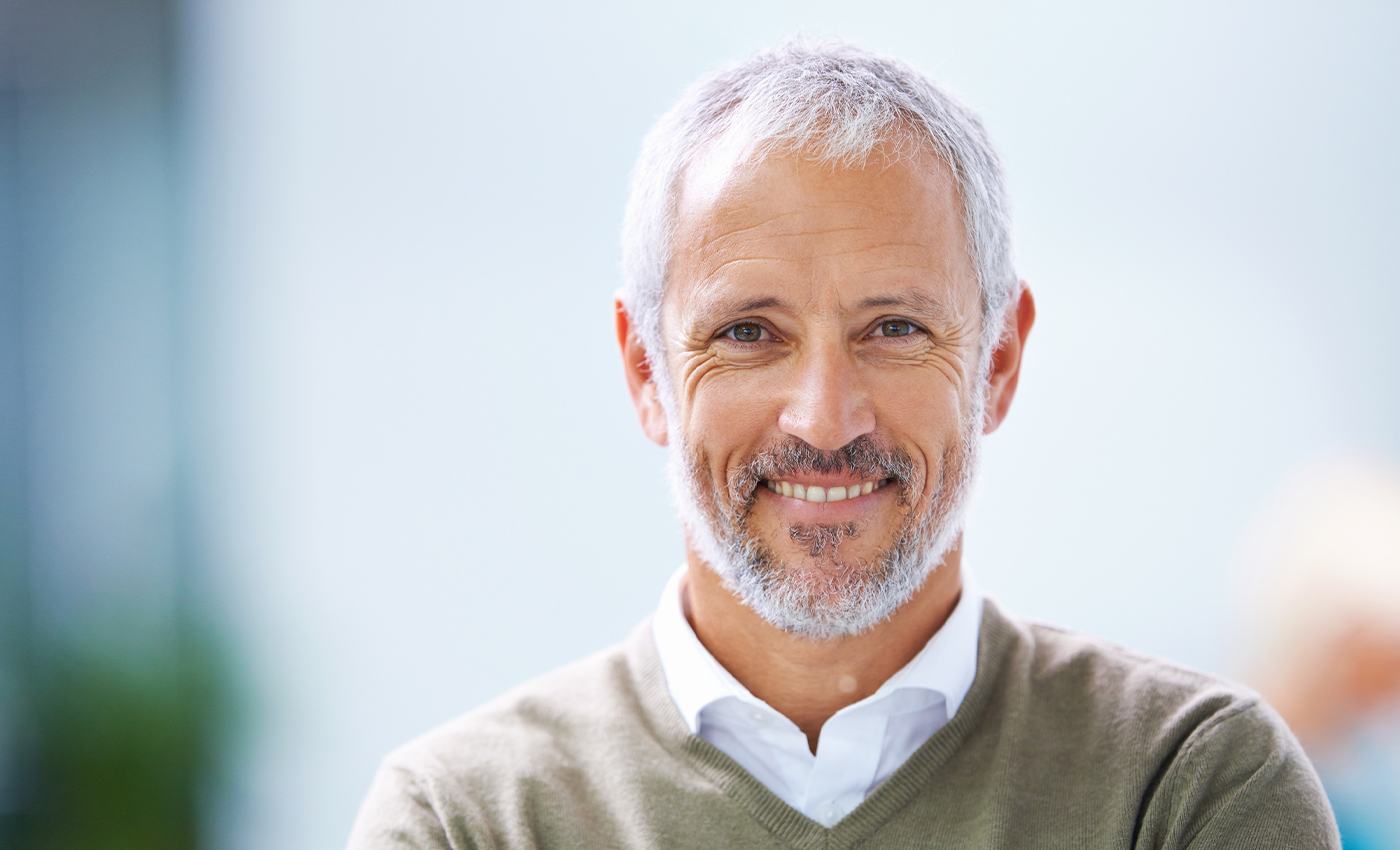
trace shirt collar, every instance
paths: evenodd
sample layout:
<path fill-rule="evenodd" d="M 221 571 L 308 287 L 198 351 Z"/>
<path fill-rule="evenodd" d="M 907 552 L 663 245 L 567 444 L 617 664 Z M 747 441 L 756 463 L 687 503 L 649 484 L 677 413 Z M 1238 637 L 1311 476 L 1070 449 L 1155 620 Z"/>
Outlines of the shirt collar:
<path fill-rule="evenodd" d="M 697 734 L 703 709 L 728 697 L 772 710 L 722 667 L 701 643 L 684 615 L 680 583 L 685 571 L 684 565 L 670 577 L 661 596 L 653 622 L 653 634 L 670 695 L 691 733 Z M 963 701 L 975 677 L 982 604 L 981 598 L 964 572 L 962 594 L 947 620 L 915 657 L 866 698 L 841 710 L 854 712 L 872 704 L 884 702 L 895 693 L 910 691 L 936 694 L 944 700 L 947 718 L 951 719 Z"/>
<path fill-rule="evenodd" d="M 669 579 L 662 593 L 653 623 L 653 632 L 665 678 L 673 700 L 692 734 L 698 733 L 701 713 L 706 707 L 722 699 L 733 697 L 749 703 L 762 705 L 762 701 L 755 697 L 714 658 L 698 639 L 684 614 L 681 581 L 686 569 L 683 565 Z"/>

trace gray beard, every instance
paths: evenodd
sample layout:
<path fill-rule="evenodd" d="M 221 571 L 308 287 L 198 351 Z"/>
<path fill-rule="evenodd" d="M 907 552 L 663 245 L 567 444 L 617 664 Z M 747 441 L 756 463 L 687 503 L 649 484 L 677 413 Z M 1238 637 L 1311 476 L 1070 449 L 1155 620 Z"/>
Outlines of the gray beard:
<path fill-rule="evenodd" d="M 886 620 L 913 597 L 955 543 L 962 528 L 967 499 L 975 474 L 982 416 L 977 403 L 958 441 L 944 451 L 937 469 L 928 471 L 937 478 L 924 514 L 916 516 L 912 509 L 917 494 L 912 461 L 900 450 L 881 447 L 865 436 L 834 452 L 821 452 L 795 440 L 761 452 L 743 467 L 730 473 L 726 493 L 709 484 L 708 459 L 674 440 L 667 464 L 672 494 L 692 547 L 735 597 L 769 623 L 786 632 L 818 641 L 859 634 Z M 892 478 L 907 513 L 889 547 L 867 560 L 846 561 L 838 556 L 841 543 L 862 533 L 857 523 L 790 525 L 789 537 L 807 550 L 811 563 L 803 565 L 784 561 L 751 530 L 748 522 L 761 480 L 782 478 L 801 471 L 848 471 L 865 478 Z"/>

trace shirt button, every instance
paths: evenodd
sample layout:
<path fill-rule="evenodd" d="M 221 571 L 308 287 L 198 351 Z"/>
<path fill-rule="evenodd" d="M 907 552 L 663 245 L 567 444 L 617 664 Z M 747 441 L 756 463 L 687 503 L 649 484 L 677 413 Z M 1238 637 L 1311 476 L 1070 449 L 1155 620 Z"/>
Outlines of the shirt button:
<path fill-rule="evenodd" d="M 828 825 L 834 824 L 839 818 L 839 811 L 835 805 L 828 805 L 824 812 L 824 817 Z"/>

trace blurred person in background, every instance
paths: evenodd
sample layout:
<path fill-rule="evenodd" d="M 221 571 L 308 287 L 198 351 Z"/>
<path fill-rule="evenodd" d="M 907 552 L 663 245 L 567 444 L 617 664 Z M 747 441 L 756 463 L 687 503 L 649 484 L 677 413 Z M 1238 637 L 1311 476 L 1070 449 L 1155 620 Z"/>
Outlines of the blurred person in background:
<path fill-rule="evenodd" d="M 1288 722 L 1317 767 L 1335 812 L 1346 850 L 1389 850 L 1400 846 L 1400 614 L 1400 471 L 1390 464 L 1355 460 L 1316 465 L 1288 482 L 1251 528 L 1245 547 L 1241 609 L 1245 628 L 1245 678 L 1258 687 Z"/>
<path fill-rule="evenodd" d="M 393 752 L 383 763 L 352 831 L 352 848 L 528 846 L 894 847 L 939 846 L 1335 848 L 1336 829 L 1314 772 L 1278 716 L 1248 691 L 1096 640 L 1013 618 L 963 580 L 962 522 L 981 440 L 1008 416 L 1036 307 L 1011 266 L 1007 202 L 1000 164 L 977 117 L 907 65 L 845 46 L 792 43 L 702 79 L 650 133 L 636 169 L 624 233 L 625 288 L 617 306 L 617 332 L 629 388 L 645 434 L 669 450 L 671 481 L 686 533 L 686 565 L 667 583 L 657 610 L 623 644 L 529 683 Z"/>

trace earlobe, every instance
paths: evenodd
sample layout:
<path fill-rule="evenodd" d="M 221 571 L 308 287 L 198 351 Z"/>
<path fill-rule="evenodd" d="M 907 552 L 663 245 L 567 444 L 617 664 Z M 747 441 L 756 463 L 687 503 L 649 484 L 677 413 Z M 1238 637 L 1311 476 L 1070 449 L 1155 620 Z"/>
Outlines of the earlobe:
<path fill-rule="evenodd" d="M 664 409 L 659 396 L 659 390 L 652 372 L 652 364 L 645 346 L 637 335 L 622 299 L 617 297 L 614 304 L 617 337 L 622 357 L 626 382 L 642 428 L 647 437 L 660 446 L 668 445 L 667 423 Z"/>
<path fill-rule="evenodd" d="M 986 409 L 984 414 L 983 433 L 990 434 L 998 428 L 1006 418 L 1018 385 L 1024 347 L 1036 315 L 1035 303 L 1026 281 L 1020 281 L 1017 295 L 1004 314 L 1000 340 L 993 355 L 988 380 Z"/>
<path fill-rule="evenodd" d="M 661 446 L 668 446 L 668 436 L 667 423 L 664 408 L 659 397 L 659 390 L 654 380 L 648 380 L 645 386 L 645 397 L 640 403 L 645 409 L 638 410 L 644 432 L 651 440 Z"/>

